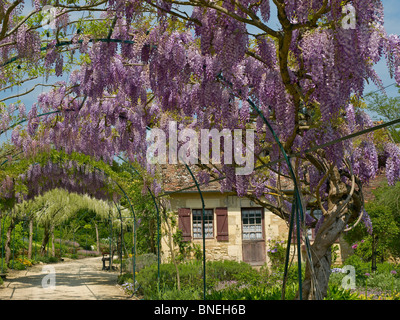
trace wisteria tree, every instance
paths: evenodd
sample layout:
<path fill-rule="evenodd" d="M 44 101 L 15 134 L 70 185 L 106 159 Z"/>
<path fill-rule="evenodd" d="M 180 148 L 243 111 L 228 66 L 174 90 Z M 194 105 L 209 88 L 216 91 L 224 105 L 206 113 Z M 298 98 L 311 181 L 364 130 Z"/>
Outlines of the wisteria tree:
<path fill-rule="evenodd" d="M 120 0 L 82 2 L 60 1 L 53 3 L 37 0 L 31 13 L 22 16 L 23 0 L 12 2 L 2 1 L 0 13 L 2 28 L 0 35 L 1 65 L 1 81 L 3 88 L 9 88 L 32 78 L 68 75 L 68 80 L 52 83 L 53 89 L 40 95 L 36 103 L 27 108 L 22 104 L 3 105 L 0 123 L 1 132 L 12 126 L 11 139 L 16 148 L 29 155 L 52 148 L 80 152 L 108 161 L 121 154 L 132 163 L 139 164 L 154 176 L 157 168 L 146 161 L 146 137 L 152 128 L 163 129 L 168 138 L 170 120 L 177 121 L 179 128 L 228 130 L 255 128 L 255 170 L 249 175 L 235 175 L 235 164 L 198 164 L 201 170 L 197 177 L 204 184 L 212 178 L 221 180 L 221 191 L 233 189 L 240 196 L 247 197 L 289 222 L 294 196 L 285 190 L 296 182 L 301 192 L 303 210 L 310 209 L 301 225 L 303 237 L 307 227 L 316 227 L 317 233 L 311 248 L 312 259 L 307 261 L 303 299 L 321 298 L 326 295 L 330 269 L 332 244 L 344 231 L 363 220 L 370 229 L 363 203 L 362 188 L 378 172 L 378 155 L 370 132 L 359 139 L 339 139 L 349 134 L 369 128 L 373 125 L 367 114 L 355 107 L 362 98 L 366 79 L 383 87 L 373 68 L 384 57 L 396 81 L 400 84 L 400 38 L 385 33 L 382 1 L 378 0 L 263 0 L 124 1 Z M 388 143 L 385 147 L 386 171 L 389 183 L 394 183 L 400 176 L 400 151 L 396 145 Z M 95 17 L 84 16 L 74 21 L 73 12 L 99 12 Z M 290 174 L 288 163 L 283 160 L 283 151 L 289 155 L 295 176 Z M 275 28 L 268 22 L 275 11 L 279 26 Z M 53 27 L 42 31 L 43 18 L 48 18 Z M 44 15 L 44 5 L 52 5 L 52 16 Z M 159 184 L 153 184 L 154 192 L 159 192 Z M 317 210 L 322 212 L 321 218 L 313 214 Z M 278 137 L 282 148 L 275 142 Z"/>

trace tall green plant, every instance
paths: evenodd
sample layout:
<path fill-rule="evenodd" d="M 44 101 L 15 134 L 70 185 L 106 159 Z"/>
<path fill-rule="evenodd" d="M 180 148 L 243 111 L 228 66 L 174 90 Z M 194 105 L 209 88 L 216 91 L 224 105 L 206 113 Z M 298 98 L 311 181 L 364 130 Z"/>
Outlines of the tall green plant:
<path fill-rule="evenodd" d="M 363 224 L 361 223 L 345 235 L 345 239 L 353 248 L 356 255 L 358 255 L 366 261 L 370 261 L 373 253 L 373 239 L 376 257 L 382 261 L 386 260 L 390 257 L 400 257 L 400 214 L 398 210 L 400 203 L 400 182 L 395 185 L 390 187 L 386 184 L 377 188 L 374 192 L 375 197 L 374 201 L 366 204 L 366 210 L 371 218 L 372 226 L 372 234 L 369 234 Z"/>

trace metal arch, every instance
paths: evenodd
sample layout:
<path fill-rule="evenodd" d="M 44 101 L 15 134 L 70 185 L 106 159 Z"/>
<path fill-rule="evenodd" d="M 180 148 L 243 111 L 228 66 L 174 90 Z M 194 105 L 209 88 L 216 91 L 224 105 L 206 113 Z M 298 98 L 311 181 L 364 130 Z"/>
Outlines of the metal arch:
<path fill-rule="evenodd" d="M 202 204 L 202 232 L 203 252 L 203 300 L 206 300 L 206 256 L 205 235 L 205 204 L 203 196 L 199 185 L 197 180 L 193 174 L 188 164 L 185 163 L 185 167 L 189 172 L 192 178 L 196 185 L 197 190 L 200 196 Z"/>
<path fill-rule="evenodd" d="M 125 197 L 128 201 L 132 215 L 133 215 L 134 223 L 134 237 L 135 239 L 134 244 L 133 263 L 133 275 L 134 289 L 134 293 L 136 290 L 135 275 L 136 253 L 136 218 L 133 207 L 129 198 L 123 189 L 117 182 L 112 179 L 112 180 L 118 187 L 123 193 Z M 7 131 L 13 128 L 19 124 L 26 122 L 29 119 L 24 119 L 14 124 L 13 124 L 6 129 L 1 131 L 0 135 L 6 131 Z M 49 112 L 38 115 L 36 117 L 46 116 L 47 115 L 61 112 L 60 110 L 56 110 L 56 111 Z M 97 170 L 102 172 L 107 176 L 108 176 L 104 171 L 94 166 L 93 167 Z M 0 167 L 9 161 L 7 160 L 9 159 L 5 159 L 0 165 Z"/>
<path fill-rule="evenodd" d="M 291 237 L 293 226 L 293 212 L 296 216 L 297 245 L 298 267 L 299 291 L 299 299 L 302 300 L 302 282 L 301 259 L 301 245 L 300 230 L 301 226 L 300 221 L 303 222 L 304 220 L 304 215 L 300 196 L 300 192 L 297 184 L 297 180 L 293 171 L 290 160 L 272 127 L 267 120 L 264 115 L 258 107 L 249 99 L 246 100 L 257 113 L 260 118 L 264 121 L 268 128 L 271 132 L 281 151 L 289 168 L 289 172 L 294 184 L 295 196 L 294 202 L 292 205 L 292 212 L 290 222 L 288 239 L 287 250 L 284 273 L 284 284 L 286 281 L 288 270 L 288 265 L 289 261 L 288 256 L 290 251 L 291 241 Z M 311 257 L 308 239 L 305 235 L 306 246 L 308 255 L 311 263 Z M 284 289 L 281 295 L 283 296 Z"/>
<path fill-rule="evenodd" d="M 1 272 L 3 275 L 4 271 L 4 249 L 3 230 L 5 226 L 5 216 L 4 218 L 2 214 L 2 216 L 0 220 L 0 225 L 1 233 L 0 231 L 1 243 L 1 257 L 2 261 L 1 268 Z"/>
<path fill-rule="evenodd" d="M 206 300 L 206 256 L 205 235 L 205 222 L 204 224 L 205 218 L 205 205 L 203 196 L 198 182 L 190 168 L 188 164 L 184 161 L 182 161 L 185 165 L 186 168 L 189 172 L 196 186 L 198 193 L 199 193 L 202 204 L 202 231 L 203 257 L 202 261 L 203 265 L 203 300 Z M 151 131 L 151 128 L 147 126 L 147 130 Z"/>
<path fill-rule="evenodd" d="M 122 214 L 119 205 L 113 201 L 118 211 L 120 219 L 120 237 L 121 241 L 120 256 L 120 274 L 122 274 L 122 247 L 124 239 L 123 236 L 123 225 Z M 110 254 L 111 255 L 111 251 Z M 109 257 L 111 258 L 111 256 Z"/>
<path fill-rule="evenodd" d="M 155 206 L 157 214 L 157 264 L 158 278 L 157 276 L 158 282 L 158 292 L 160 292 L 160 241 L 160 216 L 159 207 L 156 201 L 156 198 L 150 188 L 150 187 L 146 186 L 147 189 L 151 196 Z M 131 169 L 140 177 L 142 177 L 142 175 L 132 166 L 130 162 L 119 156 L 118 157 L 118 158 L 128 164 Z"/>
<path fill-rule="evenodd" d="M 135 286 L 135 268 L 136 260 L 135 262 L 136 250 L 136 217 L 130 199 L 127 195 L 123 188 L 120 186 L 118 182 L 111 178 L 112 180 L 118 187 L 123 193 L 126 198 L 127 199 L 130 206 L 131 212 L 133 214 L 134 224 L 134 235 L 135 239 L 134 244 L 133 265 L 133 274 L 134 288 L 134 292 L 136 291 Z M 102 170 L 98 168 L 95 166 L 93 166 L 93 168 L 103 173 L 108 177 L 110 176 Z M 7 158 L 0 166 L 4 164 L 9 160 Z M 32 165 L 40 165 L 40 163 L 35 163 Z"/>
<path fill-rule="evenodd" d="M 288 240 L 286 257 L 288 257 L 290 249 L 291 241 L 291 235 L 293 227 L 293 213 L 297 214 L 296 215 L 297 236 L 298 262 L 298 268 L 299 290 L 299 299 L 302 300 L 302 285 L 301 262 L 301 258 L 300 225 L 300 221 L 304 222 L 304 216 L 300 194 L 295 175 L 291 164 L 290 159 L 283 147 L 277 135 L 268 121 L 265 117 L 261 110 L 256 106 L 250 98 L 246 99 L 246 100 L 257 114 L 264 122 L 271 133 L 279 148 L 289 169 L 289 173 L 293 181 L 294 185 L 295 195 L 294 202 L 292 205 L 292 212 L 290 222 Z M 305 236 L 306 241 L 307 255 L 311 263 L 311 257 L 308 238 L 309 237 Z M 284 279 L 284 284 L 287 277 L 288 267 L 289 262 L 287 258 L 285 262 Z M 232 88 L 232 84 L 227 81 L 220 73 L 216 77 L 222 80 L 229 85 L 230 88 Z M 282 295 L 283 298 L 283 292 Z"/>
<path fill-rule="evenodd" d="M 2 235 L 4 231 L 4 226 L 7 215 L 6 215 L 1 219 L 0 223 L 2 223 L 1 231 L 0 236 L 2 240 L 1 241 L 1 248 L 2 252 L 1 257 L 2 258 L 1 273 L 3 273 L 4 269 L 4 241 Z M 89 213 L 85 211 L 85 214 L 81 215 L 78 220 L 79 221 Z M 60 259 L 61 257 L 61 242 L 62 234 L 60 237 Z M 37 241 L 37 226 L 38 222 L 36 222 L 36 240 L 34 241 Z M 25 216 L 25 217 L 21 220 L 25 222 L 28 221 Z M 41 212 L 38 218 L 39 219 L 44 213 L 45 212 Z M 12 240 L 13 246 L 14 246 L 15 239 L 14 238 L 10 239 Z M 96 217 L 95 215 L 90 221 L 90 224 Z M 36 258 L 36 245 L 35 247 L 35 260 Z M 122 269 L 122 260 L 121 262 L 121 271 Z M 13 253 L 14 255 L 14 249 L 12 249 Z M 115 204 L 117 208 L 118 210 L 118 206 Z M 13 233 L 14 231 L 15 227 L 14 229 L 13 227 Z M 62 222 L 61 225 L 63 224 Z"/>
<path fill-rule="evenodd" d="M 136 264 L 136 231 L 137 225 L 136 216 L 131 202 L 129 197 L 127 195 L 123 188 L 119 185 L 119 183 L 115 181 L 111 178 L 112 180 L 118 187 L 123 193 L 129 204 L 131 213 L 132 213 L 132 217 L 134 221 L 133 226 L 134 237 L 133 252 L 132 260 L 133 266 L 133 292 L 132 297 L 136 290 L 136 280 L 135 276 Z M 109 177 L 109 175 L 102 170 L 98 168 L 95 166 L 92 167 L 99 171 L 104 173 L 105 175 Z"/>

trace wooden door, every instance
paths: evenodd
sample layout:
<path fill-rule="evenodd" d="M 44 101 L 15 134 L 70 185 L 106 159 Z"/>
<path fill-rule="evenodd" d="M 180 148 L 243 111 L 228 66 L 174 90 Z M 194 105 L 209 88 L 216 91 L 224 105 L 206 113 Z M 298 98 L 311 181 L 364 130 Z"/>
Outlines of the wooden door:
<path fill-rule="evenodd" d="M 266 249 L 265 245 L 264 226 L 264 214 L 262 208 L 252 208 L 250 209 L 242 209 L 242 243 L 243 261 L 248 263 L 252 265 L 262 265 L 265 263 Z"/>

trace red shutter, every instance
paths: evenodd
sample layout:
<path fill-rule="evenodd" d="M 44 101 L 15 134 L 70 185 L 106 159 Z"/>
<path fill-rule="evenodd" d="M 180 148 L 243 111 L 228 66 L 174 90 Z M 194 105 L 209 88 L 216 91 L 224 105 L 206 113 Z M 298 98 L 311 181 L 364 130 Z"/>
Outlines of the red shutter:
<path fill-rule="evenodd" d="M 182 232 L 183 241 L 190 241 L 191 239 L 191 227 L 190 214 L 191 210 L 188 208 L 179 208 L 178 211 L 178 228 L 183 231 Z"/>
<path fill-rule="evenodd" d="M 217 236 L 217 240 L 220 241 L 228 241 L 229 239 L 228 226 L 228 212 L 227 208 L 216 208 Z"/>

